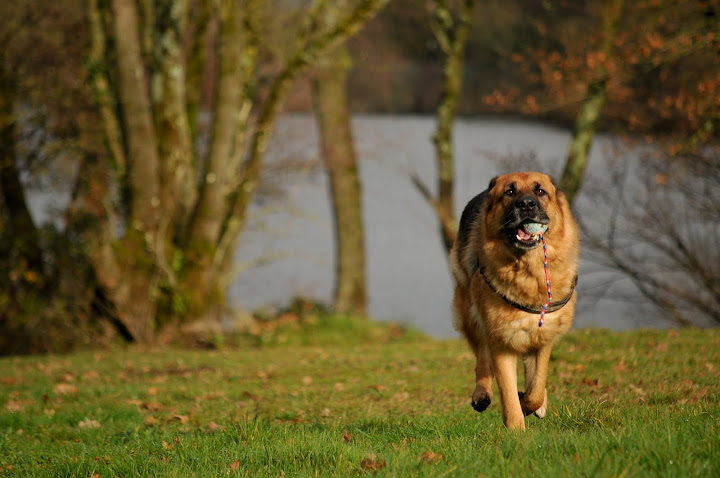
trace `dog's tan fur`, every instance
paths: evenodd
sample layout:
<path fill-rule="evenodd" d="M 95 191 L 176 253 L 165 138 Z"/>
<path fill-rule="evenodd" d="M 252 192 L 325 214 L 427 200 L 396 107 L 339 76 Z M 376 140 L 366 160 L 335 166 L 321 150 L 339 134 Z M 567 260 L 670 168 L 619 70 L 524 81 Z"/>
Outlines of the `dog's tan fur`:
<path fill-rule="evenodd" d="M 547 289 L 543 263 L 543 249 L 520 250 L 511 243 L 503 226 L 506 215 L 518 194 L 530 195 L 536 199 L 549 218 L 548 228 L 544 235 L 546 240 L 550 277 L 554 301 L 563 298 L 572 292 L 577 272 L 579 252 L 579 229 L 564 194 L 556 188 L 550 177 L 540 173 L 513 173 L 493 179 L 483 197 L 466 208 L 459 235 L 450 254 L 450 264 L 456 283 L 452 306 L 455 326 L 466 338 L 476 357 L 476 388 L 473 394 L 473 406 L 481 412 L 491 402 L 493 378 L 497 378 L 503 410 L 503 421 L 509 429 L 525 429 L 524 415 L 534 414 L 542 418 L 547 412 L 546 380 L 550 355 L 553 344 L 570 329 L 574 316 L 576 293 L 562 309 L 545 315 L 544 325 L 539 327 L 539 316 L 513 307 L 497 293 L 517 303 L 532 306 L 540 306 L 547 301 Z M 517 371 L 517 356 L 524 357 L 526 391 L 518 393 Z M 507 191 L 511 184 L 517 190 L 514 197 Z M 478 270 L 478 265 L 484 269 L 485 279 Z M 486 279 L 490 281 L 495 291 L 488 286 Z"/>

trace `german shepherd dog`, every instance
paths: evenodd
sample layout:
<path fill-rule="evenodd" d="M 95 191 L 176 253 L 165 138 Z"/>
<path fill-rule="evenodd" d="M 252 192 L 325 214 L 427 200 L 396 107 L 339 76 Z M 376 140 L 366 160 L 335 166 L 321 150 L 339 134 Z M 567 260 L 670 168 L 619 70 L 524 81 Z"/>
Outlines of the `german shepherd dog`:
<path fill-rule="evenodd" d="M 555 342 L 572 327 L 576 300 L 575 288 L 579 256 L 579 229 L 566 198 L 548 175 L 534 172 L 519 172 L 493 178 L 487 189 L 472 199 L 463 210 L 456 240 L 450 254 L 450 265 L 456 284 L 452 305 L 454 325 L 465 337 L 476 356 L 476 387 L 472 397 L 472 407 L 480 413 L 491 404 L 493 378 L 497 379 L 503 410 L 503 422 L 508 429 L 525 429 L 524 416 L 532 414 L 544 419 L 548 405 L 546 381 L 551 350 Z M 525 375 L 525 392 L 518 392 L 517 377 L 517 359 L 523 356 Z M 549 303 L 550 291 L 558 299 Z"/>

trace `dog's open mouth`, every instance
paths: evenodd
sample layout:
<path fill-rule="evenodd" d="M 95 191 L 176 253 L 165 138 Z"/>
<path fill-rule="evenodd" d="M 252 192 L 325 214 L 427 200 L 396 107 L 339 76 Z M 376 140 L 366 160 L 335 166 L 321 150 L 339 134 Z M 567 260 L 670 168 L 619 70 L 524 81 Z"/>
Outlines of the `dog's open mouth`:
<path fill-rule="evenodd" d="M 531 221 L 526 221 L 516 228 L 513 228 L 515 234 L 512 242 L 518 247 L 525 249 L 531 249 L 538 246 L 541 241 L 541 236 L 547 229 L 549 225 Z"/>

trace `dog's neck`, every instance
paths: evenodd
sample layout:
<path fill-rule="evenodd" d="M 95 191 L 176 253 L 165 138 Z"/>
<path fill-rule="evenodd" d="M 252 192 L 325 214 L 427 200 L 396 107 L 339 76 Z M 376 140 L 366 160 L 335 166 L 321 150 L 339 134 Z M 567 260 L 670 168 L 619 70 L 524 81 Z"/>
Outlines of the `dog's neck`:
<path fill-rule="evenodd" d="M 485 271 L 485 269 L 478 258 L 477 264 L 471 275 L 475 275 L 475 272 L 479 273 L 485 282 L 492 291 L 510 305 L 522 311 L 534 314 L 551 313 L 561 309 L 571 300 L 578 281 L 578 276 L 575 275 L 571 285 L 569 293 L 565 297 L 560 300 L 551 302 L 544 310 L 542 303 L 540 306 L 521 304 L 509 298 L 498 290 L 494 284 L 489 279 Z"/>

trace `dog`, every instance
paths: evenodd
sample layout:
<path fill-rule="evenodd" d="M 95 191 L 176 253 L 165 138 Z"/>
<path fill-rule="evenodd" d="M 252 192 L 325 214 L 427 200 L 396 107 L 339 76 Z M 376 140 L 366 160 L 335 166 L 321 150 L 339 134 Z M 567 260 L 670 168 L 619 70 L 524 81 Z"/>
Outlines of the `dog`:
<path fill-rule="evenodd" d="M 580 231 L 567 199 L 548 175 L 535 172 L 518 172 L 492 178 L 487 189 L 470 200 L 462 213 L 457 236 L 449 256 L 450 267 L 456 283 L 452 304 L 454 327 L 463 334 L 476 356 L 476 385 L 471 404 L 476 411 L 483 412 L 491 404 L 493 379 L 497 379 L 503 411 L 503 422 L 508 429 L 525 429 L 525 416 L 533 414 L 543 419 L 547 412 L 546 380 L 552 347 L 571 327 L 575 311 L 577 274 L 580 246 Z M 520 355 L 524 359 L 525 392 L 518 392 L 517 377 L 517 359 Z M 549 302 L 550 292 L 557 300 Z"/>

